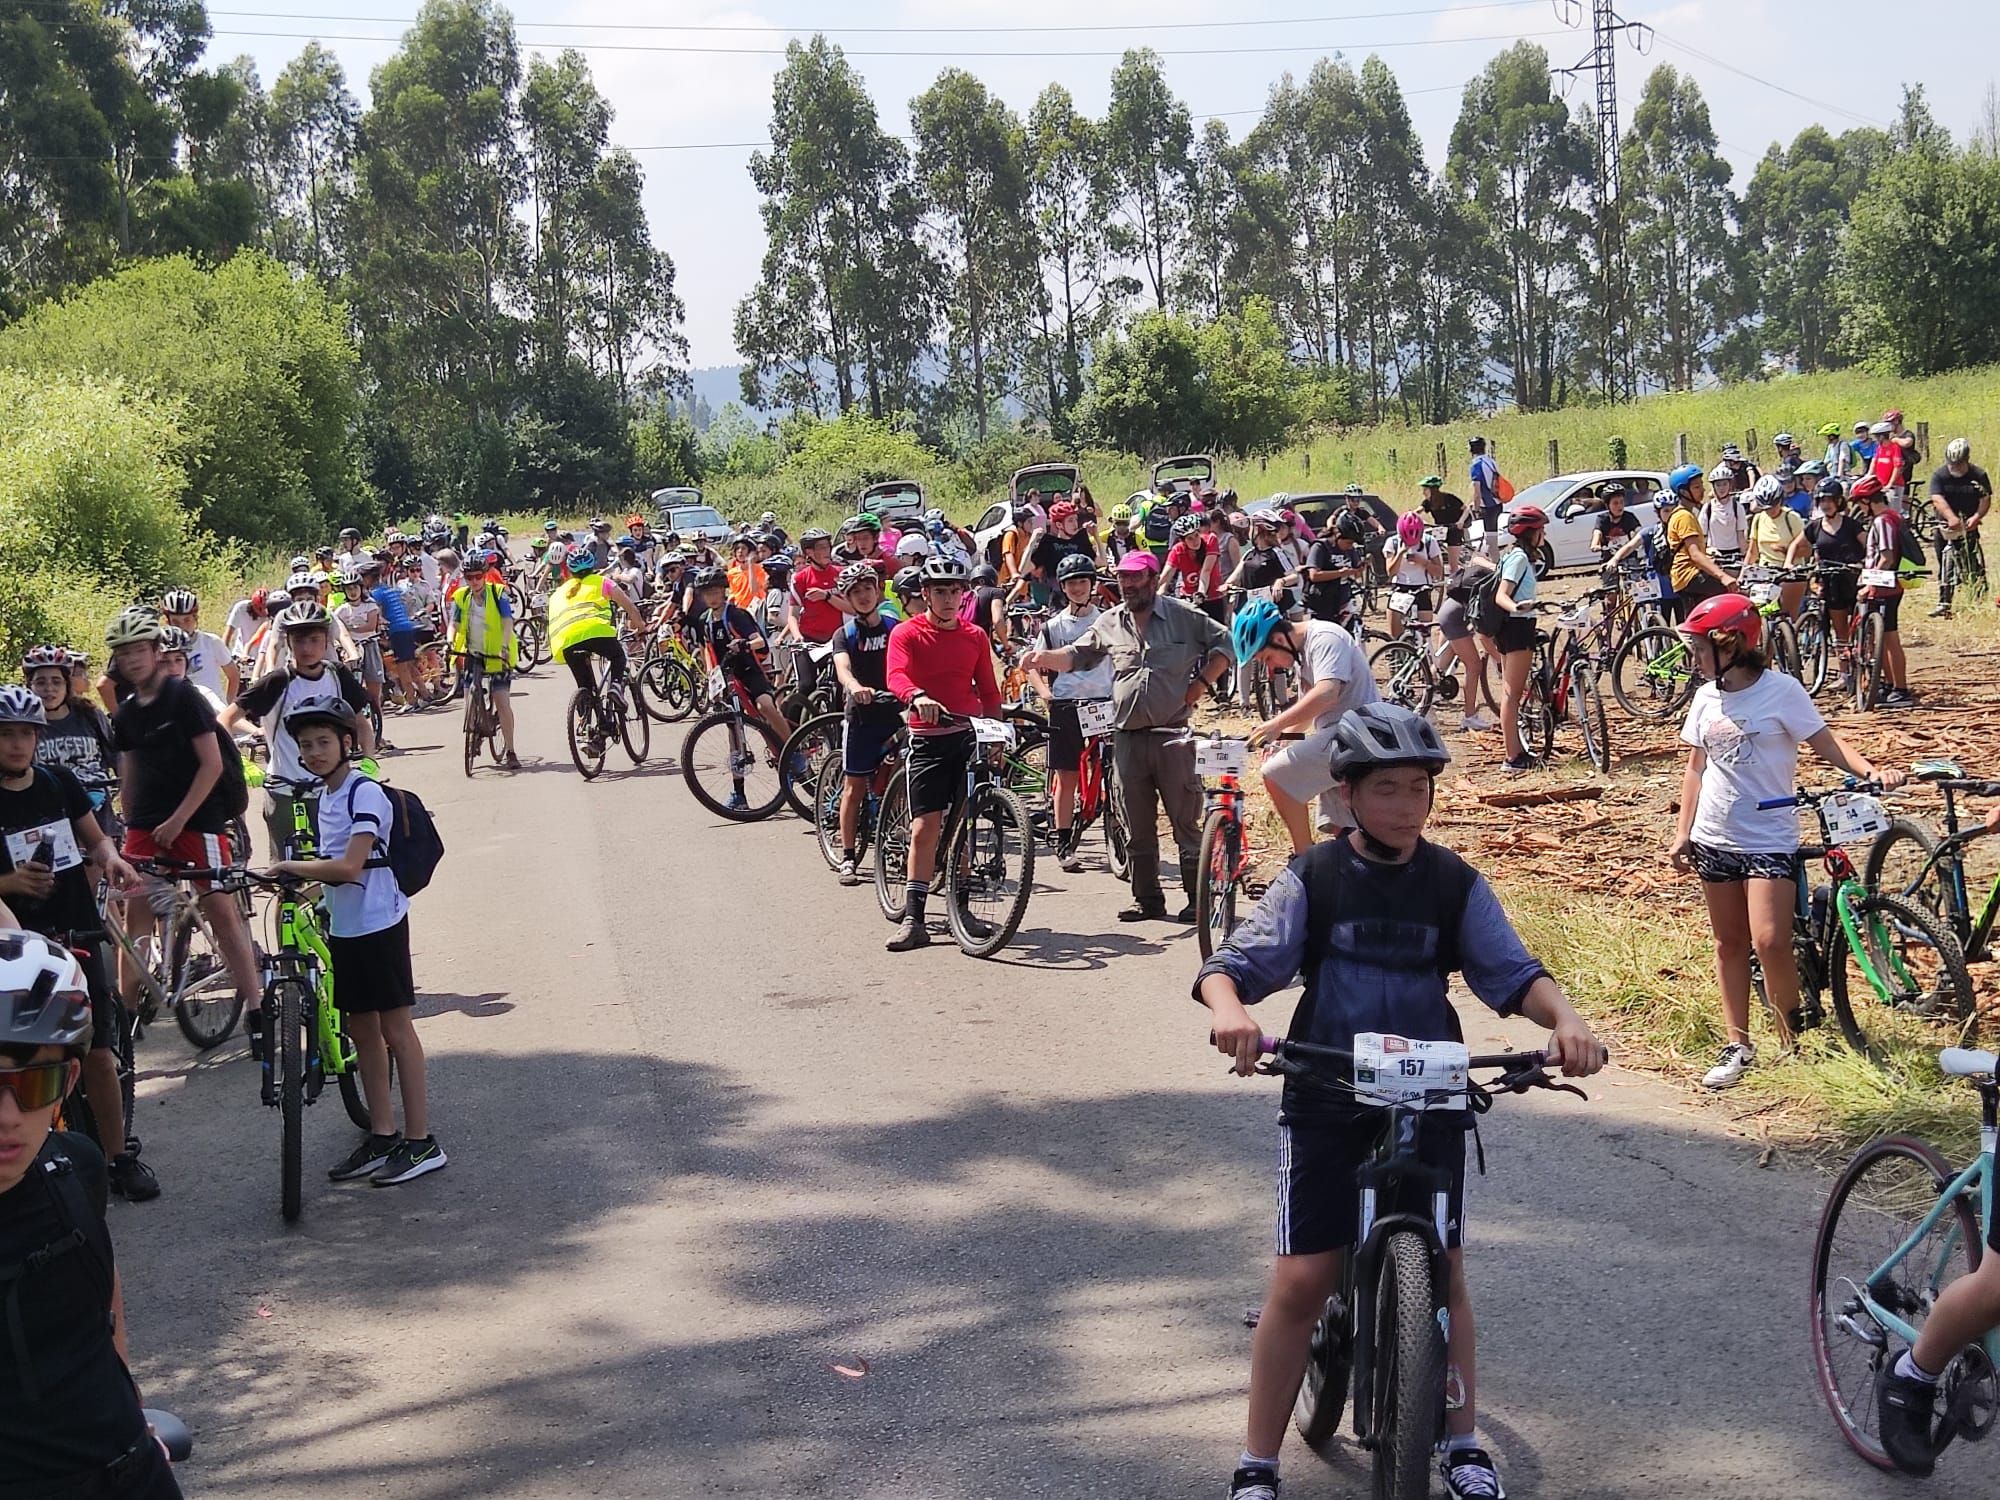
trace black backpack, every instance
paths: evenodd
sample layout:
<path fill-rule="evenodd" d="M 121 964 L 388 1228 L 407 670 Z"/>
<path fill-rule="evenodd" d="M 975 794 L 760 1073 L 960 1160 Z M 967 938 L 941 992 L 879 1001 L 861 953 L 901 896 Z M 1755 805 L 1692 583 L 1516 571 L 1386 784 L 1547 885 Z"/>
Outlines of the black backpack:
<path fill-rule="evenodd" d="M 432 814 L 415 793 L 405 789 L 377 783 L 389 801 L 392 812 L 392 827 L 388 830 L 386 851 L 379 846 L 372 852 L 366 868 L 390 868 L 403 895 L 410 898 L 427 888 L 446 849 Z M 359 777 L 349 783 L 348 814 L 351 827 Z"/>
<path fill-rule="evenodd" d="M 1467 624 L 1477 635 L 1496 636 L 1501 626 L 1510 616 L 1498 605 L 1497 594 L 1502 578 L 1502 569 L 1495 567 L 1470 585 L 1465 603 Z"/>

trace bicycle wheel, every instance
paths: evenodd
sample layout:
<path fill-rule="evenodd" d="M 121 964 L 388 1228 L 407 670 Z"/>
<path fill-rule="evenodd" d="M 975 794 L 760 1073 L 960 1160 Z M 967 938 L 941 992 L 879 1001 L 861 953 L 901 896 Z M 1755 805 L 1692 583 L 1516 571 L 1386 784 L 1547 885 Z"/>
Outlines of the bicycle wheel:
<path fill-rule="evenodd" d="M 594 779 L 603 771 L 607 747 L 598 729 L 594 694 L 579 687 L 571 697 L 567 719 L 567 733 L 571 757 L 579 772 L 586 781 Z"/>
<path fill-rule="evenodd" d="M 1275 713 L 1274 691 L 1270 672 L 1259 662 L 1253 664 L 1250 671 L 1250 707 L 1260 721 L 1269 720 Z"/>
<path fill-rule="evenodd" d="M 135 1138 L 134 1116 L 135 1096 L 134 1031 L 135 1023 L 132 1014 L 114 997 L 112 1007 L 116 1016 L 116 1030 L 111 1048 L 116 1068 L 124 1128 L 122 1139 L 106 1140 L 89 1101 L 87 1088 L 81 1080 L 63 1104 L 63 1128 L 76 1130 L 96 1141 L 108 1161 L 125 1151 L 125 1139 Z"/>
<path fill-rule="evenodd" d="M 779 763 L 783 770 L 784 794 L 794 811 L 809 821 L 813 821 L 813 796 L 817 772 L 821 761 L 828 753 L 838 759 L 844 734 L 844 719 L 840 713 L 820 714 L 799 724 L 784 744 Z"/>
<path fill-rule="evenodd" d="M 1611 661 L 1612 693 L 1622 709 L 1635 718 L 1656 722 L 1665 720 L 1685 707 L 1697 684 L 1692 654 L 1684 640 L 1672 629 L 1658 628 L 1638 631 L 1622 645 Z"/>
<path fill-rule="evenodd" d="M 479 728 L 473 704 L 468 703 L 463 738 L 463 765 L 464 775 L 469 778 L 473 775 L 478 759 L 487 737 Z"/>
<path fill-rule="evenodd" d="M 1816 1378 L 1838 1429 L 1855 1452 L 1879 1469 L 1893 1469 L 1877 1431 L 1877 1384 L 1896 1357 L 1897 1340 L 1863 1306 L 1859 1289 L 1867 1286 L 1878 1305 L 1919 1326 L 1944 1286 L 1969 1271 L 1979 1243 L 1976 1215 L 1962 1196 L 1886 1274 L 1882 1269 L 1908 1240 L 1941 1197 L 1954 1175 L 1942 1156 L 1924 1141 L 1893 1135 L 1870 1143 L 1853 1157 L 1831 1190 L 1821 1217 L 1814 1248 L 1810 1330 Z"/>
<path fill-rule="evenodd" d="M 1579 662 L 1572 667 L 1569 690 L 1570 706 L 1581 727 L 1586 757 L 1597 770 L 1608 775 L 1612 766 L 1611 739 L 1603 697 L 1594 667 Z"/>
<path fill-rule="evenodd" d="M 1898 818 L 1872 842 L 1866 857 L 1862 877 L 1867 887 L 1907 899 L 1948 928 L 1955 928 L 1955 923 L 1948 918 L 1941 867 L 1929 864 L 1939 842 L 1926 826 L 1912 819 Z"/>
<path fill-rule="evenodd" d="M 1204 962 L 1228 937 L 1235 924 L 1236 872 L 1241 853 L 1241 826 L 1235 813 L 1225 806 L 1210 810 L 1203 823 L 1194 897 L 1195 926 Z"/>
<path fill-rule="evenodd" d="M 1345 1300 L 1338 1296 L 1329 1299 L 1314 1329 L 1309 1347 L 1307 1368 L 1293 1410 L 1294 1424 L 1302 1440 L 1317 1450 L 1322 1449 L 1337 1433 L 1345 1407 L 1352 1365 Z"/>
<path fill-rule="evenodd" d="M 882 793 L 876 819 L 874 865 L 874 878 L 878 904 L 885 918 L 892 923 L 901 923 L 907 912 L 907 864 L 911 823 L 909 808 L 907 769 L 899 769 Z"/>
<path fill-rule="evenodd" d="M 199 1050 L 209 1050 L 223 1041 L 235 1030 L 245 1005 L 214 942 L 214 935 L 204 918 L 184 924 L 174 931 L 163 987 L 173 999 L 173 1016 L 184 1037 Z"/>
<path fill-rule="evenodd" d="M 729 708 L 710 714 L 691 727 L 681 750 L 681 772 L 691 792 L 703 806 L 716 815 L 738 822 L 758 821 L 773 815 L 786 800 L 786 780 L 780 773 L 783 745 L 775 731 L 762 720 Z"/>
<path fill-rule="evenodd" d="M 843 856 L 840 833 L 840 809 L 845 780 L 841 759 L 837 752 L 822 757 L 813 782 L 812 807 L 817 846 L 829 869 L 838 869 Z"/>
<path fill-rule="evenodd" d="M 1973 1019 L 1975 996 L 1958 943 L 1929 915 L 1899 896 L 1874 891 L 1853 899 L 1853 927 L 1861 945 L 1858 951 L 1844 923 L 1837 923 L 1829 964 L 1829 986 L 1836 1018 L 1849 1045 L 1862 1054 L 1880 1058 L 1882 1038 L 1900 1031 L 1929 1047 L 1940 1039 L 1920 1023 L 1949 1022 L 1953 1042 Z"/>
<path fill-rule="evenodd" d="M 979 959 L 991 956 L 1005 946 L 1017 932 L 1033 890 L 1035 839 L 1026 810 L 1017 796 L 1005 786 L 987 783 L 975 787 L 939 864 L 946 873 L 947 923 L 963 953 Z"/>
<path fill-rule="evenodd" d="M 523 624 L 518 634 L 520 657 L 520 671 L 532 672 L 539 666 L 544 656 L 546 645 L 546 626 L 540 618 L 531 618 Z"/>
<path fill-rule="evenodd" d="M 305 1035 L 310 997 L 303 982 L 295 979 L 282 979 L 274 983 L 264 998 L 270 1045 L 277 1049 L 278 1090 L 281 1115 L 281 1213 L 286 1222 L 296 1222 L 301 1213 Z"/>
<path fill-rule="evenodd" d="M 1111 873 L 1120 881 L 1130 881 L 1131 845 L 1127 816 L 1111 750 L 1106 746 L 1102 760 L 1101 796 L 1102 806 L 1101 818 L 1107 849 L 1107 862 Z"/>
<path fill-rule="evenodd" d="M 1539 763 L 1546 764 L 1553 750 L 1557 716 L 1551 701 L 1551 686 L 1545 669 L 1538 666 L 1530 677 L 1520 704 L 1518 718 L 1519 733 L 1526 754 Z"/>
<path fill-rule="evenodd" d="M 1001 783 L 1017 797 L 1028 819 L 1027 825 L 1038 839 L 1053 840 L 1053 806 L 1046 734 L 1021 732 L 1017 723 L 1017 743 L 1005 752 L 1001 773 Z"/>
<path fill-rule="evenodd" d="M 1869 711 L 1879 701 L 1886 634 L 1883 619 L 1879 611 L 1871 609 L 1862 615 L 1856 627 L 1853 683 L 1854 705 L 1858 711 Z"/>
<path fill-rule="evenodd" d="M 1767 634 L 1770 666 L 1804 683 L 1797 631 L 1792 622 L 1780 614 L 1768 621 Z"/>
<path fill-rule="evenodd" d="M 1818 694 L 1826 685 L 1829 660 L 1829 646 L 1826 615 L 1823 609 L 1810 602 L 1802 610 L 1797 626 L 1799 678 L 1810 694 Z"/>
<path fill-rule="evenodd" d="M 1382 698 L 1421 715 L 1429 712 L 1437 695 L 1435 676 L 1427 652 L 1407 640 L 1398 637 L 1379 647 L 1369 656 L 1369 666 Z"/>
<path fill-rule="evenodd" d="M 1444 1406 L 1445 1341 L 1436 1312 L 1440 1302 L 1434 1285 L 1429 1248 L 1418 1234 L 1402 1232 L 1388 1235 L 1379 1264 L 1375 1307 L 1372 1421 L 1374 1429 L 1374 1494 L 1378 1500 L 1426 1500 L 1430 1490 L 1432 1452 Z"/>
<path fill-rule="evenodd" d="M 669 655 L 649 660 L 635 676 L 637 703 L 646 715 L 661 722 L 677 722 L 686 718 L 696 708 L 697 684 L 684 664 Z"/>
<path fill-rule="evenodd" d="M 626 754 L 635 768 L 645 762 L 650 748 L 651 725 L 648 717 L 641 708 L 627 702 L 617 705 L 619 736 Z"/>

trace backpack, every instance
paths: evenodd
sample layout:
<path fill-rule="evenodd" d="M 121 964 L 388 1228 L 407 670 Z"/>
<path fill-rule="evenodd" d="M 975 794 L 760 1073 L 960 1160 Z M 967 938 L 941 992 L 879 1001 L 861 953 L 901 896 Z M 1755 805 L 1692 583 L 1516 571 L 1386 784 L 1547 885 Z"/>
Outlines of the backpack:
<path fill-rule="evenodd" d="M 373 850 L 366 867 L 391 869 L 401 892 L 411 898 L 428 887 L 446 849 L 431 812 L 415 794 L 407 789 L 376 783 L 389 800 L 393 824 L 388 834 L 386 850 Z M 358 778 L 350 783 L 347 811 L 351 827 L 354 803 L 360 782 Z"/>
<path fill-rule="evenodd" d="M 63 1232 L 57 1239 L 32 1251 L 18 1262 L 0 1265 L 0 1302 L 5 1308 L 4 1321 L 12 1333 L 12 1356 L 18 1364 L 21 1380 L 31 1402 L 39 1403 L 42 1393 L 34 1360 L 20 1332 L 19 1303 L 26 1279 L 62 1256 L 83 1252 L 103 1290 L 109 1327 L 109 1306 L 114 1287 L 112 1251 L 108 1229 L 79 1176 L 73 1161 L 58 1145 L 57 1152 L 31 1166 L 30 1174 L 40 1173 L 48 1185 Z M 50 1138 L 60 1143 L 60 1134 Z"/>
<path fill-rule="evenodd" d="M 1502 570 L 1497 566 L 1470 583 L 1465 602 L 1467 623 L 1475 633 L 1487 636 L 1496 636 L 1501 624 L 1510 617 L 1497 603 L 1497 594 L 1502 578 Z"/>
<path fill-rule="evenodd" d="M 1496 473 L 1494 488 L 1495 495 L 1503 504 L 1515 498 L 1515 488 L 1505 476 Z"/>

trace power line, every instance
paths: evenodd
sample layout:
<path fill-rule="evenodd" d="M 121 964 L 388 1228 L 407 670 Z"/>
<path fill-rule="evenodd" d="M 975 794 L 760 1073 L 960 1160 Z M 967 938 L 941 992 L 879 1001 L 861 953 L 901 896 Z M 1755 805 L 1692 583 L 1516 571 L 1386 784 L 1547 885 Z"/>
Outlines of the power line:
<path fill-rule="evenodd" d="M 1834 104 L 1805 95 L 1797 91 L 1754 74 L 1732 63 L 1684 43 L 1669 34 L 1655 31 L 1657 35 L 1670 47 L 1764 87 L 1815 107 L 1872 127 L 1886 129 L 1887 123 Z"/>

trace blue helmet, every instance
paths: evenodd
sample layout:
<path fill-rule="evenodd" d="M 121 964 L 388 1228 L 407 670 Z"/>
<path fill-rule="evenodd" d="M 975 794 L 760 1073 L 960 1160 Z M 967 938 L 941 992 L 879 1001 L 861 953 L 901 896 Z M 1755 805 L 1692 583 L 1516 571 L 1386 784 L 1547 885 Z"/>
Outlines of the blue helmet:
<path fill-rule="evenodd" d="M 566 554 L 567 567 L 572 576 L 583 576 L 596 573 L 600 568 L 595 553 L 588 544 L 578 544 L 571 547 Z"/>
<path fill-rule="evenodd" d="M 1268 645 L 1272 634 L 1283 622 L 1283 616 L 1274 603 L 1267 599 L 1259 599 L 1248 603 L 1238 612 L 1231 626 L 1233 648 L 1238 664 L 1247 664 Z"/>
<path fill-rule="evenodd" d="M 1703 477 L 1703 472 L 1700 466 L 1695 464 L 1684 464 L 1673 470 L 1668 477 L 1669 489 L 1677 494 L 1683 491 L 1690 483 Z"/>

